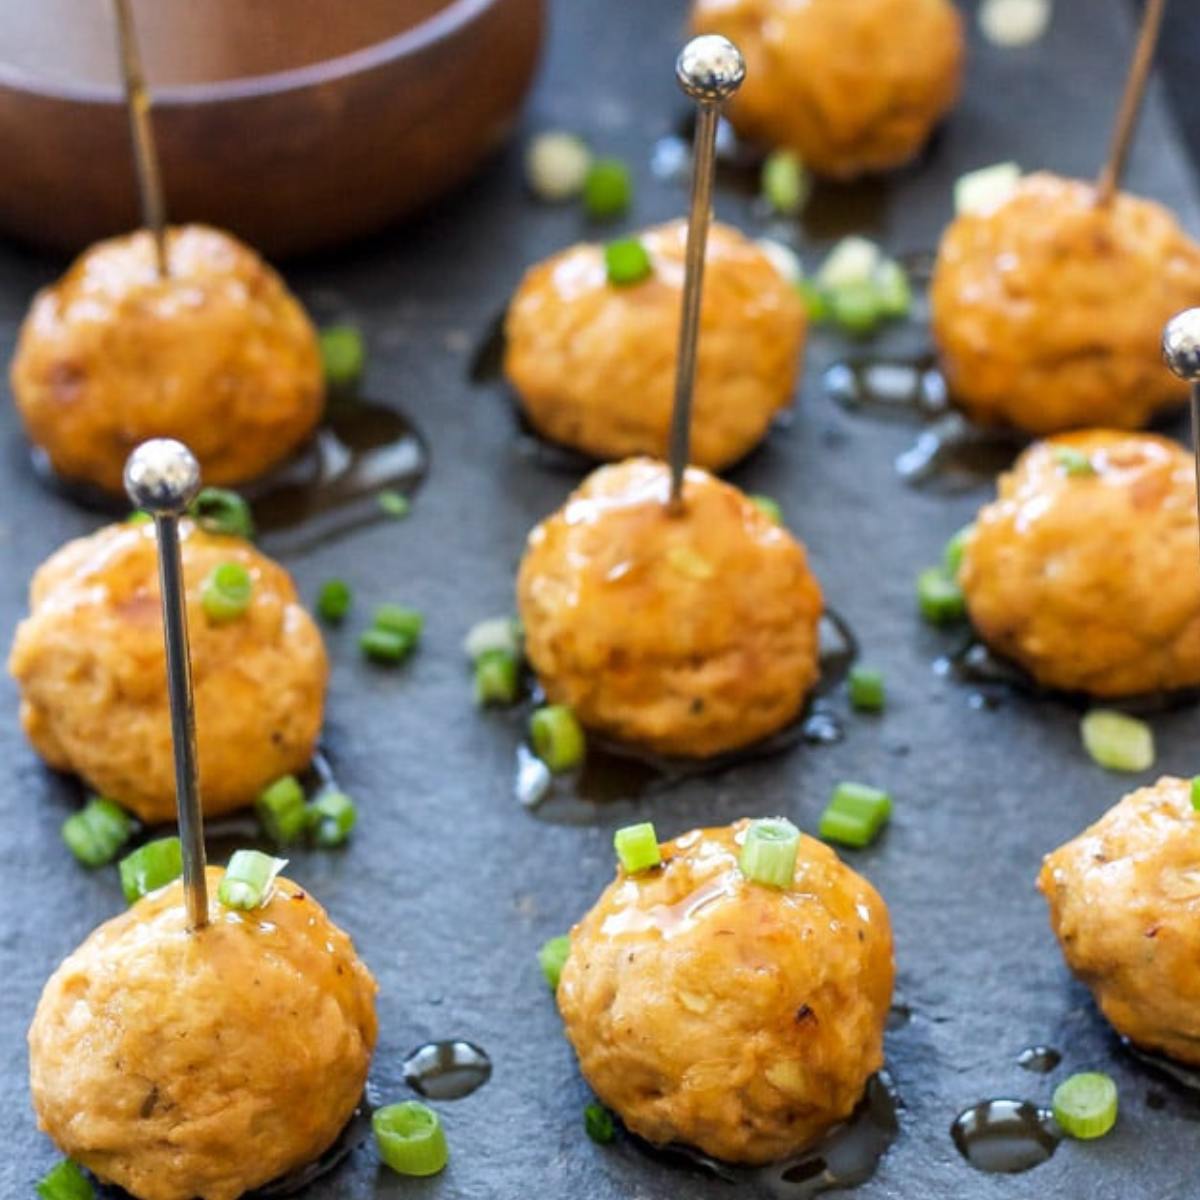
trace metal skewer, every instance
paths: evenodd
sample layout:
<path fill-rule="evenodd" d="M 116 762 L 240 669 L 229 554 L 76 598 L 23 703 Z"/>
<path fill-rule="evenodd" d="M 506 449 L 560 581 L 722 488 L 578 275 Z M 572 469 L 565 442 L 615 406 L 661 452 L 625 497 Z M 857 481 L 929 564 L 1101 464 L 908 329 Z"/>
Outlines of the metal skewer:
<path fill-rule="evenodd" d="M 166 242 L 166 209 L 157 152 L 150 117 L 151 100 L 145 81 L 130 0 L 113 0 L 118 34 L 118 47 L 135 159 L 143 223 L 151 231 L 155 244 L 156 259 L 159 276 L 165 278 L 169 271 Z"/>
<path fill-rule="evenodd" d="M 196 459 L 185 445 L 172 439 L 154 439 L 141 444 L 127 460 L 124 475 L 125 488 L 133 505 L 152 514 L 156 527 L 168 686 L 175 768 L 178 820 L 182 849 L 183 877 L 189 927 L 194 932 L 208 923 L 204 833 L 198 779 L 194 707 L 178 522 L 200 489 L 200 468 Z"/>
<path fill-rule="evenodd" d="M 1189 383 L 1193 450 L 1196 466 L 1197 498 L 1197 515 L 1200 522 L 1200 308 L 1193 308 L 1178 314 L 1166 326 L 1163 337 L 1163 358 L 1174 374 Z"/>
<path fill-rule="evenodd" d="M 670 505 L 673 512 L 681 509 L 684 476 L 690 455 L 691 413 L 695 379 L 697 347 L 704 266 L 714 177 L 717 126 L 721 105 L 735 93 L 745 77 L 745 62 L 735 44 L 716 34 L 694 38 L 683 47 L 676 61 L 676 77 L 683 91 L 699 105 L 695 128 L 691 198 L 685 260 L 685 274 L 678 346 L 674 403 L 668 456 L 671 474 Z"/>
<path fill-rule="evenodd" d="M 1096 203 L 1101 206 L 1110 204 L 1121 182 L 1149 77 L 1167 0 L 1147 0 L 1135 52 L 1127 79 L 1107 160 L 1099 176 L 1096 187 Z"/>

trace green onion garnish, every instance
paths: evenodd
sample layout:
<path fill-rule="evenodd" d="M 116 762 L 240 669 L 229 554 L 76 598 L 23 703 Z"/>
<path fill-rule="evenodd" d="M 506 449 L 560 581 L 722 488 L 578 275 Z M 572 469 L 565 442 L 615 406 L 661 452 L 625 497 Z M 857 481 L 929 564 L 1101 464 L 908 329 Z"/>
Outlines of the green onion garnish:
<path fill-rule="evenodd" d="M 609 157 L 594 160 L 588 170 L 583 187 L 583 201 L 585 210 L 590 217 L 603 219 L 619 215 L 629 207 L 632 197 L 632 182 L 629 169 L 622 160 Z"/>
<path fill-rule="evenodd" d="M 349 796 L 338 790 L 330 790 L 321 793 L 308 807 L 307 816 L 313 842 L 321 848 L 334 848 L 344 844 L 356 824 L 357 816 L 356 806 Z"/>
<path fill-rule="evenodd" d="M 962 563 L 966 544 L 974 529 L 974 525 L 970 524 L 960 529 L 947 541 L 943 551 L 942 567 L 946 575 L 956 582 Z"/>
<path fill-rule="evenodd" d="M 879 246 L 868 239 L 858 236 L 850 236 L 842 239 L 836 244 L 824 261 L 817 274 L 815 282 L 826 293 L 861 284 L 869 284 L 874 278 L 883 258 Z"/>
<path fill-rule="evenodd" d="M 962 619 L 966 612 L 965 598 L 956 580 L 949 575 L 942 566 L 927 568 L 919 574 L 917 582 L 917 595 L 920 612 L 927 622 L 937 625 L 951 624 Z"/>
<path fill-rule="evenodd" d="M 830 801 L 820 819 L 819 832 L 823 839 L 856 848 L 863 848 L 871 843 L 890 818 L 892 807 L 890 796 L 880 789 L 854 782 L 841 782 L 835 788 Z"/>
<path fill-rule="evenodd" d="M 614 835 L 614 847 L 622 868 L 628 874 L 636 874 L 662 864 L 661 854 L 655 828 L 650 821 L 619 828 Z"/>
<path fill-rule="evenodd" d="M 353 598 L 351 588 L 344 580 L 335 578 L 328 580 L 322 584 L 317 596 L 316 609 L 319 616 L 328 623 L 335 624 L 340 623 L 346 616 L 351 606 Z"/>
<path fill-rule="evenodd" d="M 170 883 L 182 874 L 182 859 L 180 838 L 172 836 L 150 841 L 139 847 L 121 860 L 119 864 L 119 876 L 126 901 L 130 904 Z"/>
<path fill-rule="evenodd" d="M 771 497 L 761 494 L 753 494 L 748 497 L 751 503 L 755 505 L 766 517 L 774 523 L 779 525 L 783 525 L 783 517 L 780 505 Z"/>
<path fill-rule="evenodd" d="M 469 661 L 476 664 L 487 652 L 500 651 L 510 654 L 515 658 L 519 658 L 521 653 L 521 633 L 518 622 L 513 617 L 496 617 L 477 622 L 468 632 L 463 643 L 463 651 Z"/>
<path fill-rule="evenodd" d="M 605 246 L 604 255 L 608 281 L 615 286 L 626 286 L 638 283 L 650 276 L 652 272 L 652 264 L 649 254 L 642 243 L 636 238 L 624 238 L 609 243 Z"/>
<path fill-rule="evenodd" d="M 1155 761 L 1155 743 L 1152 729 L 1143 721 L 1115 710 L 1093 709 L 1082 718 L 1080 728 L 1084 746 L 1090 756 L 1098 765 L 1112 771 L 1139 772 L 1149 769 Z"/>
<path fill-rule="evenodd" d="M 201 490 L 189 508 L 189 514 L 203 530 L 210 533 L 251 539 L 254 535 L 254 524 L 249 505 L 237 492 L 222 488 L 206 487 Z"/>
<path fill-rule="evenodd" d="M 1072 1075 L 1057 1087 L 1053 1095 L 1052 1108 L 1054 1118 L 1065 1133 L 1076 1139 L 1089 1140 L 1104 1136 L 1114 1127 L 1118 1113 L 1118 1094 L 1114 1080 L 1102 1073 L 1092 1072 Z"/>
<path fill-rule="evenodd" d="M 124 522 L 128 525 L 133 526 L 141 526 L 152 522 L 154 517 L 148 512 L 141 509 L 137 509 L 130 513 Z"/>
<path fill-rule="evenodd" d="M 561 131 L 550 131 L 535 136 L 527 146 L 525 161 L 527 183 L 537 198 L 549 202 L 559 202 L 573 198 L 582 191 L 591 161 L 591 153 L 584 141 L 577 135 Z"/>
<path fill-rule="evenodd" d="M 613 1117 L 610 1111 L 601 1104 L 594 1102 L 587 1105 L 584 1110 L 584 1127 L 589 1138 L 597 1144 L 606 1145 L 611 1143 L 615 1136 L 615 1126 Z"/>
<path fill-rule="evenodd" d="M 444 1169 L 449 1157 L 446 1139 L 439 1117 L 429 1108 L 415 1100 L 379 1108 L 372 1116 L 372 1125 L 381 1158 L 393 1170 L 401 1175 L 421 1177 L 434 1175 Z"/>
<path fill-rule="evenodd" d="M 844 330 L 854 335 L 865 335 L 873 330 L 883 314 L 877 290 L 873 283 L 866 281 L 829 289 L 827 295 L 831 318 Z"/>
<path fill-rule="evenodd" d="M 1195 811 L 1200 811 L 1200 776 L 1196 776 L 1192 778 L 1190 792 L 1192 806 Z"/>
<path fill-rule="evenodd" d="M 1005 162 L 966 173 L 954 183 L 954 204 L 956 215 L 981 212 L 1002 203 L 1018 185 L 1021 177 L 1021 170 L 1015 163 Z"/>
<path fill-rule="evenodd" d="M 411 509 L 411 502 L 405 495 L 393 489 L 384 489 L 377 494 L 377 503 L 382 512 L 391 517 L 398 519 L 407 517 Z"/>
<path fill-rule="evenodd" d="M 1057 447 L 1054 451 L 1054 458 L 1056 463 L 1067 477 L 1085 477 L 1095 475 L 1096 471 L 1090 457 L 1081 451 L 1068 447 Z"/>
<path fill-rule="evenodd" d="M 885 318 L 900 318 L 908 315 L 912 306 L 912 294 L 907 275 L 902 266 L 894 260 L 889 259 L 882 262 L 876 272 L 874 281 L 878 308 L 880 315 Z"/>
<path fill-rule="evenodd" d="M 570 939 L 568 935 L 560 935 L 547 940 L 538 951 L 538 961 L 547 983 L 553 992 L 558 988 L 562 970 L 570 953 Z"/>
<path fill-rule="evenodd" d="M 793 883 L 800 836 L 799 830 L 788 820 L 780 818 L 754 820 L 747 831 L 738 864 L 744 876 L 758 883 L 779 888 L 790 887 Z"/>
<path fill-rule="evenodd" d="M 880 671 L 866 666 L 856 665 L 849 671 L 848 682 L 850 703 L 854 709 L 864 712 L 881 712 L 885 706 L 886 694 L 884 678 Z"/>
<path fill-rule="evenodd" d="M 814 322 L 822 322 L 830 318 L 830 304 L 826 293 L 820 286 L 807 279 L 801 279 L 794 284 L 800 296 L 809 319 Z"/>
<path fill-rule="evenodd" d="M 475 664 L 474 685 L 474 696 L 476 704 L 481 707 L 492 705 L 511 705 L 518 699 L 520 691 L 520 672 L 517 658 L 505 650 L 492 650 L 481 655 Z"/>
<path fill-rule="evenodd" d="M 253 580 L 246 566 L 239 562 L 231 561 L 219 564 L 212 570 L 202 584 L 201 596 L 202 606 L 207 617 L 215 623 L 225 623 L 236 619 L 244 614 L 250 606 L 253 590 Z"/>
<path fill-rule="evenodd" d="M 95 1193 L 92 1185 L 77 1164 L 68 1159 L 61 1161 L 42 1177 L 36 1186 L 37 1195 L 43 1200 L 94 1200 Z"/>
<path fill-rule="evenodd" d="M 263 906 L 269 900 L 275 876 L 287 865 L 287 860 L 274 857 L 255 850 L 238 850 L 232 856 L 218 889 L 218 898 L 221 904 L 228 908 L 247 911 Z"/>
<path fill-rule="evenodd" d="M 803 208 L 811 191 L 811 180 L 800 158 L 791 151 L 777 150 L 768 155 L 763 163 L 761 175 L 761 193 L 771 211 L 782 216 L 796 216 Z"/>
<path fill-rule="evenodd" d="M 338 325 L 324 328 L 319 335 L 320 351 L 326 383 L 331 390 L 342 392 L 350 392 L 356 389 L 364 370 L 366 357 L 364 340 L 360 331 L 351 325 Z"/>
<path fill-rule="evenodd" d="M 583 761 L 586 743 L 583 731 L 571 710 L 564 705 L 551 705 L 535 710 L 530 719 L 530 735 L 534 752 L 554 774 L 574 769 Z"/>
<path fill-rule="evenodd" d="M 423 615 L 417 610 L 400 604 L 389 603 L 378 606 L 374 612 L 373 627 L 395 633 L 407 638 L 415 645 L 422 633 L 424 621 Z"/>
<path fill-rule="evenodd" d="M 372 628 L 363 632 L 359 638 L 360 649 L 365 657 L 376 663 L 387 665 L 394 665 L 404 660 L 412 650 L 415 644 L 412 638 L 386 629 Z"/>
<path fill-rule="evenodd" d="M 111 800 L 93 796 L 83 809 L 73 814 L 62 824 L 61 833 L 63 840 L 79 862 L 91 868 L 111 863 L 118 851 L 128 840 L 134 829 L 134 821 L 126 812 Z"/>
<path fill-rule="evenodd" d="M 255 810 L 268 837 L 277 845 L 288 845 L 300 840 L 308 827 L 308 818 L 305 792 L 296 776 L 288 775 L 276 780 L 260 793 L 255 802 Z"/>

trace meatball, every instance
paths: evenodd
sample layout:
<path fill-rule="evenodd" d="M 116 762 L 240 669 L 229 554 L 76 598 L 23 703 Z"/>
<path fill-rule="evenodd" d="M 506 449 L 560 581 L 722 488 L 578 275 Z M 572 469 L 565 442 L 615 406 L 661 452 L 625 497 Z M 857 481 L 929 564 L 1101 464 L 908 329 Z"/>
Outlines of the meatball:
<path fill-rule="evenodd" d="M 964 548 L 960 577 L 971 621 L 984 641 L 1049 687 L 1111 697 L 1200 685 L 1200 577 L 1194 469 L 1189 455 L 1174 442 L 1155 435 L 1088 430 L 1035 443 L 999 481 L 999 498 L 982 509 Z"/>
<path fill-rule="evenodd" d="M 802 835 L 793 887 L 777 890 L 745 879 L 737 864 L 748 821 L 728 827 L 692 831 L 662 846 L 663 866 L 633 877 L 621 872 L 575 929 L 557 993 L 558 1005 L 585 1078 L 601 1100 L 616 1111 L 630 1130 L 656 1144 L 684 1143 L 727 1161 L 762 1163 L 796 1153 L 852 1112 L 870 1076 L 883 1064 L 883 1034 L 893 987 L 892 937 L 887 909 L 876 891 L 822 843 Z"/>
<path fill-rule="evenodd" d="M 64 277 L 38 294 L 22 327 L 11 371 L 12 392 L 29 436 L 61 476 L 121 493 L 123 465 L 133 448 L 152 436 L 182 439 L 196 455 L 210 484 L 232 484 L 255 477 L 287 458 L 313 432 L 324 406 L 322 369 L 315 331 L 303 310 L 273 270 L 255 252 L 224 232 L 193 224 L 167 232 L 169 275 L 157 275 L 153 237 L 147 230 L 97 243 L 76 260 Z"/>
<path fill-rule="evenodd" d="M 645 231 L 640 237 L 652 260 L 652 275 L 638 284 L 619 286 L 608 283 L 603 246 L 581 243 L 533 267 L 518 288 L 506 316 L 505 372 L 530 423 L 543 435 L 601 460 L 637 454 L 666 455 L 673 406 L 687 226 L 681 220 Z M 746 455 L 763 437 L 774 415 L 790 404 L 806 329 L 802 301 L 760 248 L 731 228 L 714 224 L 707 247 L 692 424 L 692 462 L 720 470 Z"/>
<path fill-rule="evenodd" d="M 211 925 L 189 934 L 181 883 L 177 882 L 146 897 L 93 932 L 47 981 L 29 1031 L 31 1095 L 40 1126 L 67 1155 L 141 1200 L 230 1200 L 319 1156 L 337 1137 L 361 1098 L 376 1037 L 375 982 L 348 938 L 305 891 L 280 877 L 265 907 L 247 913 L 223 909 L 215 899 L 223 871 L 208 869 Z"/>
<path fill-rule="evenodd" d="M 1026 177 L 1009 197 L 984 210 L 959 216 L 947 229 L 940 244 L 931 285 L 932 330 L 944 374 L 957 404 L 979 423 L 1013 426 L 1038 435 L 1087 426 L 1142 428 L 1157 411 L 1184 403 L 1188 388 L 1161 365 L 1161 340 L 1164 324 L 1179 311 L 1200 303 L 1200 248 L 1187 237 L 1169 211 L 1153 202 L 1120 193 L 1108 207 L 1097 207 L 1093 185 L 1044 173 Z"/>
<path fill-rule="evenodd" d="M 683 514 L 668 513 L 669 473 L 665 463 L 636 459 L 594 471 L 559 511 L 533 530 L 518 574 L 517 592 L 528 657 L 550 701 L 569 705 L 583 724 L 603 734 L 665 754 L 708 756 L 749 744 L 781 728 L 796 716 L 818 675 L 818 629 L 823 597 L 800 544 L 735 488 L 694 467 L 685 476 Z"/>
<path fill-rule="evenodd" d="M 155 532 L 152 525 L 114 525 L 63 546 L 37 570 L 31 586 L 31 614 L 18 627 L 8 666 L 21 690 L 21 720 L 30 742 L 52 768 L 77 772 L 93 788 L 151 822 L 174 819 L 175 793 Z M 321 635 L 300 603 L 288 572 L 241 539 L 211 535 L 184 521 L 180 526 L 197 720 L 198 759 L 205 812 L 213 816 L 249 804 L 271 780 L 303 768 L 309 762 L 321 727 L 328 666 Z M 217 564 L 243 563 L 254 581 L 250 605 L 242 617 L 218 623 L 205 615 L 201 599 L 203 582 Z"/>
<path fill-rule="evenodd" d="M 942 117 L 954 106 L 960 92 L 964 53 L 962 21 L 950 0 L 696 0 L 692 12 L 693 32 L 724 34 L 741 48 L 747 65 L 745 82 L 729 104 L 729 117 L 737 131 L 751 140 L 791 149 L 817 174 L 844 179 L 900 166 L 917 155 Z"/>

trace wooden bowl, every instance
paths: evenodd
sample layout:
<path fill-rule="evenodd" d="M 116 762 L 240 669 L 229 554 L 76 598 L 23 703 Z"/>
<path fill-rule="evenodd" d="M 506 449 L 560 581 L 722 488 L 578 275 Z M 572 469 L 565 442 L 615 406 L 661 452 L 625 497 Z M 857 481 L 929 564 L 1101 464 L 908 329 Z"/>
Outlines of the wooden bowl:
<path fill-rule="evenodd" d="M 135 11 L 147 78 L 154 98 L 153 117 L 171 221 L 200 220 L 232 230 L 271 256 L 304 252 L 373 231 L 435 198 L 464 179 L 506 136 L 533 75 L 542 36 L 544 0 L 136 0 Z M 100 0 L 42 0 L 0 6 L 0 152 L 6 178 L 0 192 L 0 229 L 37 244 L 70 251 L 140 223 L 130 141 L 119 79 L 111 5 Z"/>

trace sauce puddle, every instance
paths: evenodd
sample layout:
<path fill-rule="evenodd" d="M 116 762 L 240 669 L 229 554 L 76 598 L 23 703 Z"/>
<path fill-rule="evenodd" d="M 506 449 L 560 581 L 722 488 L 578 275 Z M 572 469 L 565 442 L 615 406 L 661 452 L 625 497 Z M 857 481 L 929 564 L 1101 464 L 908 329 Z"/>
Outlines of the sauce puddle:
<path fill-rule="evenodd" d="M 979 1103 L 961 1112 L 950 1127 L 951 1137 L 960 1154 L 974 1168 L 984 1173 L 1013 1174 L 1027 1171 L 1049 1160 L 1053 1155 L 1063 1136 L 1049 1111 L 1023 1100 L 997 1099 Z"/>
<path fill-rule="evenodd" d="M 454 1039 L 424 1043 L 408 1054 L 401 1065 L 404 1081 L 422 1097 L 443 1101 L 465 1098 L 487 1083 L 492 1073 L 492 1063 L 485 1051 L 470 1041 Z"/>

